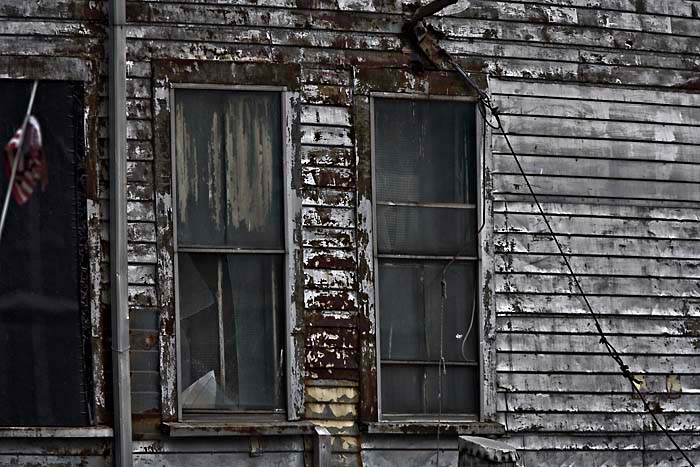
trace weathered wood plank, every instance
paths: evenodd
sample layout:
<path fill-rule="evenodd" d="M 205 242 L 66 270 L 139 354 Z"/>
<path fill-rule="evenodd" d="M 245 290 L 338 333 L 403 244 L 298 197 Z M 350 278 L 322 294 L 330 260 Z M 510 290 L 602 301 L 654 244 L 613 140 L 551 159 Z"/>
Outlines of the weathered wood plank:
<path fill-rule="evenodd" d="M 302 173 L 303 177 L 303 181 L 306 186 L 330 187 L 337 188 L 353 188 L 355 184 L 354 181 L 354 170 L 347 168 L 313 167 L 304 167 Z"/>
<path fill-rule="evenodd" d="M 700 237 L 700 225 L 697 221 L 641 219 L 607 217 L 554 215 L 548 214 L 547 219 L 555 234 L 569 235 L 568 234 L 630 237 L 696 239 Z M 549 231 L 541 215 L 535 213 L 531 214 L 526 214 L 503 212 L 494 215 L 494 227 L 497 232 L 511 232 L 548 234 Z"/>
<path fill-rule="evenodd" d="M 231 465 L 251 465 L 251 457 L 248 452 L 234 453 L 218 453 L 214 452 L 204 453 L 178 453 L 178 455 L 172 455 L 168 453 L 156 453 L 142 453 L 134 455 L 134 463 L 137 465 L 156 465 L 164 467 L 174 467 L 182 465 L 186 465 L 192 467 L 205 467 Z M 267 452 L 254 462 L 256 466 L 265 467 L 276 467 L 280 466 L 301 467 L 305 466 L 303 453 L 297 452 Z"/>
<path fill-rule="evenodd" d="M 564 119 L 556 117 L 536 117 L 512 115 L 502 120 L 507 133 L 545 136 L 610 139 L 617 139 L 639 141 L 677 143 L 700 145 L 700 137 L 692 126 L 678 125 L 669 125 L 662 123 L 647 123 L 601 120 L 573 119 Z"/>
<path fill-rule="evenodd" d="M 341 190 L 325 188 L 307 188 L 303 190 L 302 197 L 302 204 L 306 206 L 344 207 L 345 208 L 350 208 L 355 206 L 355 195 L 354 191 Z M 334 178 L 338 177 L 338 173 L 331 176 Z"/>
<path fill-rule="evenodd" d="M 308 145 L 317 145 L 336 146 L 353 147 L 348 128 L 304 125 L 301 128 L 301 144 Z"/>
<path fill-rule="evenodd" d="M 498 410 L 502 412 L 508 410 L 512 412 L 549 413 L 569 413 L 574 414 L 583 413 L 645 413 L 644 405 L 639 398 L 630 393 L 629 395 L 587 394 L 537 394 L 507 393 L 508 409 L 506 409 L 506 403 L 504 395 L 499 397 Z M 670 397 L 666 395 L 649 395 L 649 402 L 664 412 L 681 413 L 697 413 L 697 406 L 700 395 L 696 394 L 684 394 L 678 393 Z"/>
<path fill-rule="evenodd" d="M 302 210 L 302 220 L 304 227 L 322 227 L 345 228 L 354 228 L 355 222 L 355 218 L 353 210 L 349 209 L 318 207 L 304 207 Z"/>
<path fill-rule="evenodd" d="M 497 351 L 508 352 L 565 353 L 600 353 L 606 351 L 600 344 L 600 337 L 596 335 L 548 334 L 544 335 L 538 334 L 506 333 L 497 334 L 496 345 Z M 607 338 L 621 354 L 693 355 L 700 355 L 700 341 L 699 337 L 657 336 L 625 336 L 611 335 Z"/>
<path fill-rule="evenodd" d="M 589 301 L 596 312 L 609 315 L 630 316 L 681 317 L 700 317 L 700 299 L 687 298 L 649 297 L 591 296 Z M 565 313 L 571 315 L 588 315 L 588 310 L 580 297 L 575 295 L 520 294 L 513 293 L 495 295 L 495 309 L 497 313 L 502 314 L 520 313 L 547 314 Z"/>
<path fill-rule="evenodd" d="M 316 228 L 305 228 L 302 233 L 302 241 L 304 247 L 319 248 L 330 248 L 349 249 L 354 248 L 355 242 L 355 234 L 354 230 L 342 229 Z"/>
<path fill-rule="evenodd" d="M 337 310 L 341 311 L 354 310 L 357 308 L 357 301 L 356 292 L 352 291 L 342 290 L 306 289 L 304 291 L 304 301 L 306 310 Z"/>
<path fill-rule="evenodd" d="M 598 314 L 598 319 L 604 332 L 618 335 L 675 336 L 682 336 L 697 337 L 700 333 L 700 319 L 687 317 L 653 317 L 620 316 L 612 317 L 606 316 L 603 309 Z M 555 315 L 551 316 L 533 315 L 526 316 L 518 314 L 498 316 L 496 323 L 498 332 L 515 332 L 545 334 L 555 333 L 559 334 L 596 335 L 597 331 L 591 315 L 585 316 Z"/>
<path fill-rule="evenodd" d="M 361 450 L 362 465 L 375 466 L 382 466 L 399 465 L 407 467 L 418 467 L 432 465 L 437 465 L 437 450 Z M 454 450 L 441 450 L 439 458 L 439 467 L 449 467 L 458 465 L 458 453 L 456 449 Z"/>
<path fill-rule="evenodd" d="M 537 354 L 515 353 L 501 353 L 498 358 L 497 371 L 502 372 L 510 371 L 517 372 L 529 371 L 541 373 L 555 372 L 566 373 L 619 373 L 619 368 L 609 355 L 571 354 Z M 697 364 L 692 363 L 698 360 L 696 356 L 632 356 L 627 356 L 623 359 L 633 373 L 676 374 L 698 374 Z"/>
<path fill-rule="evenodd" d="M 649 467 L 675 467 L 687 464 L 684 457 L 677 451 L 673 452 L 656 452 L 643 449 L 638 451 L 602 451 L 598 452 L 580 451 L 567 452 L 545 451 L 540 452 L 526 451 L 522 452 L 522 461 L 528 465 L 549 465 L 557 467 L 567 467 L 573 465 L 610 465 L 629 467 L 641 465 Z M 696 466 L 700 461 L 700 456 L 692 451 L 687 454 Z"/>
<path fill-rule="evenodd" d="M 506 392 L 566 393 L 570 392 L 585 393 L 622 393 L 629 394 L 633 391 L 628 381 L 618 373 L 612 374 L 605 374 L 587 373 L 583 374 L 567 373 L 527 373 L 499 372 L 498 377 L 499 390 Z M 669 388 L 673 387 L 683 393 L 689 393 L 696 394 L 700 393 L 700 375 L 686 375 L 664 374 L 657 375 L 645 374 L 637 374 L 634 376 L 642 382 L 641 388 L 644 392 L 664 394 L 668 395 Z"/>
<path fill-rule="evenodd" d="M 327 289 L 345 289 L 352 290 L 355 286 L 355 272 L 347 270 L 319 269 L 306 269 L 304 272 L 304 286 L 310 288 Z"/>
<path fill-rule="evenodd" d="M 472 38 L 497 38 L 506 41 L 534 42 L 610 48 L 614 49 L 625 48 L 636 50 L 665 51 L 672 51 L 685 50 L 689 53 L 697 53 L 700 47 L 695 38 L 679 36 L 661 35 L 646 32 L 615 30 L 607 30 L 605 34 L 601 34 L 601 30 L 594 27 L 529 23 L 519 23 L 517 27 L 513 27 L 512 23 L 502 21 L 482 20 L 474 20 L 466 22 L 457 18 L 442 17 L 439 21 L 433 21 L 449 38 L 457 40 L 468 40 Z"/>
<path fill-rule="evenodd" d="M 569 414 L 517 414 L 509 413 L 507 424 L 510 430 L 516 432 L 528 431 L 543 432 L 568 432 L 591 433 L 618 432 L 657 432 L 650 417 L 638 414 L 577 414 L 574 418 Z M 700 421 L 700 416 L 696 414 L 659 414 L 659 418 L 670 432 L 683 431 L 693 432 Z M 500 422 L 505 423 L 505 417 L 500 413 Z"/>
<path fill-rule="evenodd" d="M 541 176 L 546 175 L 580 177 L 596 179 L 631 180 L 652 180 L 670 182 L 695 182 L 700 179 L 700 165 L 671 162 L 645 161 L 633 161 L 593 158 L 576 158 L 556 156 L 538 156 L 520 155 L 519 160 L 521 165 L 527 175 Z M 520 175 L 520 170 L 511 154 L 496 154 L 494 158 L 494 174 L 503 174 Z"/>
<path fill-rule="evenodd" d="M 306 339 L 305 346 L 311 348 L 322 348 L 333 349 L 337 348 L 348 349 L 357 349 L 358 345 L 358 334 L 356 329 L 352 328 L 347 328 L 313 327 L 306 335 Z"/>
<path fill-rule="evenodd" d="M 351 118 L 349 110 L 344 107 L 323 106 L 315 105 L 304 105 L 301 110 L 301 123 L 305 124 L 318 125 L 345 126 L 351 126 Z"/>
<path fill-rule="evenodd" d="M 627 434 L 623 435 L 615 434 L 573 434 L 520 434 L 509 438 L 508 443 L 518 447 L 519 452 L 545 450 L 579 451 L 605 451 L 609 450 L 618 451 L 646 450 L 650 451 L 665 450 L 675 450 L 675 448 L 663 434 Z M 674 436 L 674 440 L 684 449 L 700 449 L 700 441 L 696 436 L 678 433 Z"/>
<path fill-rule="evenodd" d="M 324 249 L 304 248 L 303 255 L 303 263 L 305 268 L 322 269 L 341 269 L 354 270 L 356 265 L 356 253 L 354 250 L 336 249 Z"/>
<path fill-rule="evenodd" d="M 546 97 L 579 100 L 650 104 L 654 108 L 659 105 L 686 106 L 696 107 L 700 106 L 700 96 L 696 93 L 680 90 L 645 90 L 629 88 L 594 86 L 583 84 L 573 84 L 551 83 L 532 81 L 493 80 L 493 93 L 499 95 L 495 98 L 500 100 L 502 95 L 512 95 Z"/>
<path fill-rule="evenodd" d="M 354 156 L 350 148 L 329 147 L 307 146 L 302 146 L 301 153 L 302 164 L 306 166 L 327 166 L 350 167 L 354 161 Z"/>
<path fill-rule="evenodd" d="M 667 278 L 700 279 L 700 261 L 694 260 L 680 260 L 676 259 L 664 260 L 644 258 L 579 257 L 571 256 L 567 259 L 577 275 L 622 276 Z M 560 255 L 500 255 L 496 257 L 496 271 L 503 273 L 557 274 L 568 274 L 568 269 Z"/>
<path fill-rule="evenodd" d="M 596 295 L 617 295 L 667 297 L 700 297 L 700 288 L 697 284 L 697 280 L 692 279 L 633 277 L 605 276 L 579 276 L 578 280 L 585 293 Z M 556 275 L 534 274 L 498 274 L 495 279 L 496 292 L 544 293 L 559 294 L 578 294 L 578 289 L 568 274 Z"/>
<path fill-rule="evenodd" d="M 539 203 L 546 214 L 556 216 L 582 216 L 608 218 L 625 218 L 632 219 L 655 220 L 700 221 L 700 209 L 665 208 L 658 208 L 651 206 L 597 205 L 572 203 Z M 503 202 L 495 201 L 494 206 L 494 212 L 503 213 L 521 213 L 528 214 L 532 213 L 539 214 L 539 210 L 534 202 Z"/>
<path fill-rule="evenodd" d="M 129 284 L 140 285 L 154 285 L 156 273 L 155 272 L 155 265 L 128 265 L 128 280 Z"/>
<path fill-rule="evenodd" d="M 106 6 L 106 2 L 90 0 L 50 0 L 39 2 L 16 2 L 12 0 L 0 0 L 0 16 L 21 19 L 34 17 L 39 18 L 68 20 L 66 19 L 81 20 L 103 20 L 107 17 Z"/>
<path fill-rule="evenodd" d="M 700 257 L 700 253 L 696 240 L 644 238 L 640 236 L 576 236 L 569 234 L 561 234 L 557 236 L 566 254 L 578 255 L 624 257 L 684 259 L 696 259 Z M 560 254 L 549 233 L 535 234 L 512 232 L 496 234 L 495 239 L 495 248 L 498 253 Z"/>
<path fill-rule="evenodd" d="M 601 140 L 550 136 L 546 137 L 521 135 L 508 135 L 517 155 L 543 155 L 596 158 L 642 160 L 654 160 L 672 162 L 678 162 L 697 163 L 697 151 L 695 146 L 650 142 L 607 140 Z M 511 154 L 502 135 L 493 134 L 493 153 Z"/>
<path fill-rule="evenodd" d="M 305 396 L 307 401 L 316 402 L 330 402 L 351 403 L 355 403 L 359 401 L 359 393 L 357 387 L 326 387 L 306 386 Z"/>
<path fill-rule="evenodd" d="M 662 122 L 666 124 L 693 125 L 700 123 L 700 107 L 684 107 L 664 105 L 655 105 L 648 103 L 625 103 L 575 99 L 549 98 L 538 96 L 520 96 L 506 95 L 497 97 L 496 102 L 502 115 L 523 116 L 557 116 L 566 118 L 610 120 L 646 123 L 657 123 Z"/>
<path fill-rule="evenodd" d="M 652 205 L 654 201 L 668 201 L 697 203 L 700 199 L 700 192 L 696 188 L 696 183 L 689 183 L 685 184 L 662 181 L 658 181 L 602 179 L 589 179 L 577 177 L 528 175 L 528 179 L 536 195 L 564 197 L 603 198 L 634 200 L 643 200 Z M 531 198 L 531 194 L 521 175 L 500 175 L 494 178 L 494 193 L 501 195 L 514 194 L 520 196 L 519 200 Z"/>

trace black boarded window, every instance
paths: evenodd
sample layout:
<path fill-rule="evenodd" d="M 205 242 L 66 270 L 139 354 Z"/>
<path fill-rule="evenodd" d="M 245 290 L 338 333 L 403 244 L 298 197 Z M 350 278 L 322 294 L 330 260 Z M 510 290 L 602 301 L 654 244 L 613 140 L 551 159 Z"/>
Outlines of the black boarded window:
<path fill-rule="evenodd" d="M 177 206 L 176 245 L 179 325 L 180 403 L 186 413 L 282 412 L 284 407 L 283 368 L 284 294 L 285 268 L 281 96 L 274 92 L 256 92 L 177 89 L 175 95 L 175 171 Z"/>
<path fill-rule="evenodd" d="M 48 182 L 44 191 L 38 185 L 28 202 L 19 206 L 12 199 L 0 247 L 0 426 L 79 426 L 89 424 L 90 389 L 89 350 L 84 320 L 90 315 L 87 302 L 88 276 L 86 245 L 86 206 L 82 174 L 83 158 L 83 124 L 82 85 L 78 83 L 41 81 L 38 87 L 33 113 L 41 125 L 44 151 L 48 168 Z M 0 115 L 0 140 L 3 147 L 22 122 L 31 91 L 31 81 L 2 80 L 0 84 L 0 95 L 4 96 Z M 8 180 L 3 163 L 0 167 L 0 186 L 4 200 Z"/>
<path fill-rule="evenodd" d="M 377 276 L 380 331 L 381 398 L 382 411 L 385 415 L 436 416 L 440 411 L 446 416 L 478 413 L 479 388 L 477 309 L 475 292 L 477 273 L 477 232 L 474 104 L 456 101 L 374 98 L 374 140 L 375 205 L 378 272 Z M 442 387 L 441 408 L 438 397 L 440 378 Z M 444 358 L 444 370 L 439 371 L 441 353 Z M 446 296 L 442 292 L 443 274 L 446 285 Z"/>

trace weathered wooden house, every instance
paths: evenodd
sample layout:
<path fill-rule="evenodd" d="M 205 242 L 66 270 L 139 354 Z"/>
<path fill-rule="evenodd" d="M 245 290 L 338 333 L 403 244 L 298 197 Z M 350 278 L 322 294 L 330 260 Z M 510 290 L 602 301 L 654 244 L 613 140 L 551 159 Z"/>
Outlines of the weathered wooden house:
<path fill-rule="evenodd" d="M 421 11 L 419 0 L 0 0 L 0 134 L 3 146 L 22 121 L 33 80 L 40 80 L 33 111 L 42 127 L 49 180 L 24 206 L 12 203 L 0 246 L 0 465 L 82 466 L 388 466 L 459 465 L 460 435 L 500 439 L 514 447 L 525 466 L 681 466 L 689 464 L 648 413 L 650 409 L 691 461 L 700 462 L 700 0 L 463 0 L 436 12 Z M 584 298 L 588 298 L 605 334 L 637 381 L 632 386 L 605 349 Z M 486 95 L 497 108 L 503 129 L 478 99 Z M 577 277 L 572 277 L 547 225 L 552 228 Z"/>

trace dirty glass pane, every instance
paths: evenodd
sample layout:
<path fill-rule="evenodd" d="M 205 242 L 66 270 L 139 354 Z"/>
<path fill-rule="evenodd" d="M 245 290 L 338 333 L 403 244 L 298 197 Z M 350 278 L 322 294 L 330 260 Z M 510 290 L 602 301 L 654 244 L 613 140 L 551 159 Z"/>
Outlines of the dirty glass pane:
<path fill-rule="evenodd" d="M 376 193 L 375 207 L 378 262 L 378 307 L 380 311 L 380 359 L 382 382 L 382 410 L 388 414 L 434 415 L 438 413 L 437 386 L 441 378 L 444 385 L 442 413 L 467 414 L 476 412 L 478 381 L 478 304 L 475 299 L 477 261 L 453 261 L 445 271 L 446 295 L 443 299 L 442 273 L 449 261 L 430 257 L 478 256 L 477 211 L 473 205 L 477 202 L 475 136 L 475 104 L 451 101 L 395 99 L 374 99 L 374 181 Z M 439 375 L 436 368 L 442 353 L 448 365 L 447 375 Z M 423 258 L 389 259 L 381 255 L 421 256 Z M 429 203 L 453 204 L 453 207 L 434 206 Z M 390 205 L 414 202 L 423 206 Z"/>
<path fill-rule="evenodd" d="M 282 367 L 283 357 L 281 353 L 284 326 L 283 273 L 283 255 L 256 255 L 180 254 L 178 258 L 181 370 L 183 407 L 190 410 L 222 409 L 235 411 L 252 410 L 273 410 L 283 408 Z"/>
<path fill-rule="evenodd" d="M 90 424 L 89 410 L 91 377 L 88 332 L 82 324 L 90 311 L 85 292 L 88 288 L 86 203 L 83 175 L 84 154 L 82 130 L 84 126 L 83 89 L 81 84 L 71 82 L 41 81 L 38 86 L 33 111 L 42 129 L 43 150 L 48 168 L 44 187 L 39 183 L 28 201 L 21 206 L 11 199 L 0 247 L 0 402 L 0 426 L 82 426 Z M 33 81 L 0 80 L 0 94 L 3 98 L 0 120 L 0 140 L 3 146 L 8 142 L 23 120 Z M 0 175 L 3 196 L 9 181 L 3 165 Z"/>
<path fill-rule="evenodd" d="M 476 249 L 476 211 L 471 209 L 431 208 L 377 205 L 375 209 L 377 221 L 378 252 L 388 254 L 447 255 L 474 256 Z"/>
<path fill-rule="evenodd" d="M 448 262 L 420 262 L 379 260 L 379 304 L 381 311 L 380 328 L 381 362 L 392 360 L 440 361 L 440 317 L 442 301 L 441 286 L 442 271 Z M 454 262 L 446 270 L 447 297 L 442 308 L 443 318 L 443 355 L 448 362 L 476 362 L 478 357 L 478 320 L 475 315 L 471 331 L 467 337 L 473 309 L 479 304 L 473 304 L 476 262 Z"/>
<path fill-rule="evenodd" d="M 381 369 L 382 380 L 381 384 L 382 402 L 382 411 L 386 414 L 436 415 L 439 413 L 438 368 L 437 364 L 428 366 L 422 365 L 395 365 L 383 363 Z M 451 414 L 478 414 L 479 398 L 476 390 L 479 386 L 479 375 L 477 367 L 454 366 L 446 365 L 446 374 L 442 374 L 442 416 L 447 417 Z"/>
<path fill-rule="evenodd" d="M 178 272 L 180 328 L 178 337 L 181 355 L 180 361 L 181 369 L 182 404 L 184 408 L 215 408 L 225 404 L 225 395 L 220 385 L 222 376 L 221 371 L 219 343 L 219 255 L 201 254 L 178 254 Z"/>
<path fill-rule="evenodd" d="M 374 102 L 374 116 L 375 180 L 377 201 L 411 202 L 474 203 L 476 174 L 473 154 L 475 121 L 474 117 L 475 107 L 473 103 L 431 100 L 387 99 L 376 98 Z"/>
<path fill-rule="evenodd" d="M 242 248 L 280 248 L 283 243 L 283 213 L 282 192 L 283 186 L 280 95 L 274 92 L 243 92 L 200 90 L 177 90 L 175 110 L 175 137 L 177 212 L 177 236 L 180 245 L 228 246 Z"/>
<path fill-rule="evenodd" d="M 281 366 L 283 361 L 281 336 L 284 330 L 284 299 L 282 294 L 283 274 L 283 257 L 279 255 L 228 255 L 224 278 L 225 290 L 223 307 L 226 367 L 227 377 L 226 386 L 228 395 L 243 410 L 266 410 L 282 408 Z"/>

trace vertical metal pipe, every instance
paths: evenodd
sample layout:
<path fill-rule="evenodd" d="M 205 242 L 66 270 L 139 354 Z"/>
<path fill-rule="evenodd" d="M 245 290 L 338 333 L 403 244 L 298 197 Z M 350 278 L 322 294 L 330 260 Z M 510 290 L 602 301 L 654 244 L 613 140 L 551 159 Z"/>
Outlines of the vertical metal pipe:
<path fill-rule="evenodd" d="M 113 457 L 115 466 L 128 467 L 133 466 L 132 451 L 131 406 L 129 348 L 129 324 L 127 262 L 126 180 L 126 44 L 125 29 L 126 17 L 125 0 L 111 0 L 110 8 L 109 89 L 109 144 L 110 166 L 110 239 L 112 343 L 114 410 L 114 446 Z"/>

